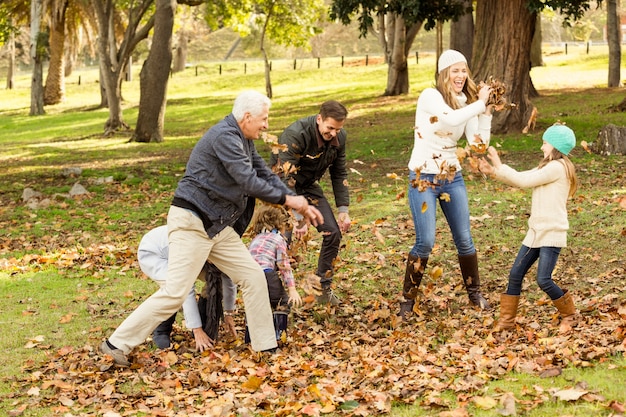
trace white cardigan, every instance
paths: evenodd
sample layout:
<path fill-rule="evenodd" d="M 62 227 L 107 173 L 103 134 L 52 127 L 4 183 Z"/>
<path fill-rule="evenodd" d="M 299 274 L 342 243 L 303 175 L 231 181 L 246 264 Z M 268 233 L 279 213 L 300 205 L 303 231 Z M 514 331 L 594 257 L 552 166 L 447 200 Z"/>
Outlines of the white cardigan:
<path fill-rule="evenodd" d="M 439 174 L 442 161 L 446 161 L 449 166 L 455 166 L 458 172 L 462 169 L 456 153 L 457 143 L 464 134 L 470 146 L 473 142 L 475 135 L 479 135 L 483 143 L 488 146 L 490 138 L 492 115 L 485 115 L 486 105 L 481 99 L 466 106 L 466 98 L 464 94 L 457 96 L 458 101 L 463 107 L 456 110 L 447 105 L 439 91 L 434 88 L 426 88 L 420 95 L 417 102 L 414 133 L 414 145 L 408 166 L 411 171 L 419 168 L 423 174 Z"/>
<path fill-rule="evenodd" d="M 520 172 L 504 164 L 494 171 L 496 179 L 513 186 L 521 188 L 533 188 L 530 217 L 528 221 L 528 231 L 522 243 L 529 248 L 548 247 L 567 247 L 567 232 L 569 228 L 567 208 L 567 203 L 570 186 L 564 163 L 558 160 L 550 162 L 540 169 L 536 168 Z"/>

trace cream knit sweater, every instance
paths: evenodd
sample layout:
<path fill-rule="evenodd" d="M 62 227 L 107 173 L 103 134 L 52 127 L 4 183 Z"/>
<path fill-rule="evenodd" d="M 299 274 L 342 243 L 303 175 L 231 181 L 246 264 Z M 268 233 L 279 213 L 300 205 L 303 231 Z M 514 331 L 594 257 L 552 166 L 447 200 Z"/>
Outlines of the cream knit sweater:
<path fill-rule="evenodd" d="M 505 164 L 495 170 L 494 174 L 497 179 L 507 184 L 521 188 L 533 188 L 532 194 L 531 213 L 528 222 L 529 229 L 522 243 L 529 248 L 548 247 L 567 247 L 567 231 L 569 227 L 567 209 L 567 203 L 570 186 L 564 163 L 558 160 L 550 162 L 540 169 L 536 168 L 526 171 L 519 172 Z"/>

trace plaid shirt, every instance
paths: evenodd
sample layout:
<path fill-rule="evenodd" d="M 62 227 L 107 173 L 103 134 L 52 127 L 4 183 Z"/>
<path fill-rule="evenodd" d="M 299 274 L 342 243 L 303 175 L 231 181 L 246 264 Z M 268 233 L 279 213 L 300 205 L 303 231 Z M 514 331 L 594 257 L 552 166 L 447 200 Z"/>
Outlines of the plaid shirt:
<path fill-rule="evenodd" d="M 265 270 L 278 270 L 284 284 L 288 288 L 295 287 L 295 281 L 290 263 L 290 259 L 287 252 L 287 245 L 283 236 L 275 230 L 271 232 L 263 232 L 254 237 L 249 247 L 249 251 L 257 263 Z"/>

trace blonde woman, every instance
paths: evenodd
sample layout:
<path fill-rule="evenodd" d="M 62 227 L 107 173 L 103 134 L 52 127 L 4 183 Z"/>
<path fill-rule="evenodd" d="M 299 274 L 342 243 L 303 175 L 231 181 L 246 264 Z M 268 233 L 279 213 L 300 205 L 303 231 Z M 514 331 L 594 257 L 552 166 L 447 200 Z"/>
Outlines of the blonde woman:
<path fill-rule="evenodd" d="M 456 248 L 462 276 L 471 304 L 483 309 L 489 308 L 489 304 L 481 293 L 476 250 L 471 236 L 468 198 L 459 160 L 456 153 L 457 144 L 462 137 L 472 142 L 479 138 L 485 144 L 489 143 L 491 130 L 492 110 L 487 104 L 490 92 L 489 86 L 483 86 L 479 89 L 473 81 L 464 55 L 454 50 L 448 50 L 442 53 L 438 61 L 438 75 L 435 87 L 425 89 L 418 98 L 416 110 L 414 144 L 409 164 L 409 188 L 408 197 L 416 234 L 415 244 L 408 255 L 403 286 L 403 299 L 400 304 L 400 318 L 405 319 L 411 316 L 422 277 L 435 242 L 437 202 L 438 202 L 450 228 Z"/>

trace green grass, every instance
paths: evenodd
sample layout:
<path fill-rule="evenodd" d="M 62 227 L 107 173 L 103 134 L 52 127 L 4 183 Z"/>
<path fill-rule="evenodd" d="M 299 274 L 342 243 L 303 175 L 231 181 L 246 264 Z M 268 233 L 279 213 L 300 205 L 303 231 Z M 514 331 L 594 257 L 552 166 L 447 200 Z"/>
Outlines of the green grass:
<path fill-rule="evenodd" d="M 96 68 L 77 71 L 67 81 L 67 102 L 46 109 L 46 116 L 28 117 L 30 74 L 20 74 L 14 90 L 0 90 L 0 308 L 3 324 L 0 329 L 0 409 L 3 414 L 24 403 L 24 380 L 66 345 L 76 350 L 95 346 L 157 286 L 139 272 L 135 254 L 138 241 L 148 229 L 164 223 L 171 198 L 193 145 L 207 128 L 227 114 L 238 91 L 249 87 L 265 92 L 261 63 L 249 63 L 244 75 L 242 62 L 225 64 L 219 76 L 217 64 L 209 63 L 173 76 L 169 82 L 164 144 L 128 143 L 130 133 L 120 133 L 110 139 L 101 136 L 108 111 L 100 109 Z M 348 154 L 354 227 L 345 237 L 338 264 L 337 292 L 351 303 L 353 314 L 365 321 L 376 302 L 395 310 L 405 253 L 411 248 L 413 234 L 406 198 L 406 168 L 412 144 L 415 104 L 419 91 L 430 85 L 435 57 L 421 53 L 420 64 L 410 63 L 411 94 L 398 97 L 382 97 L 386 82 L 386 65 L 342 66 L 338 61 L 324 60 L 320 71 L 315 60 L 304 61 L 296 72 L 291 61 L 274 62 L 272 77 L 275 97 L 270 115 L 270 133 L 278 134 L 296 118 L 315 113 L 322 101 L 331 98 L 343 101 L 350 111 Z M 577 292 L 587 325 L 604 318 L 587 302 L 624 305 L 623 289 L 626 210 L 620 209 L 616 198 L 625 194 L 626 159 L 622 156 L 598 156 L 577 147 L 572 153 L 582 187 L 570 205 L 569 248 L 563 251 L 554 279 Z M 621 355 L 600 353 L 595 361 L 587 351 L 584 365 L 576 354 L 556 351 L 548 359 L 563 366 L 562 376 L 541 379 L 535 372 L 514 372 L 487 378 L 476 389 L 458 392 L 448 389 L 434 399 L 429 391 L 415 397 L 414 405 L 395 404 L 391 414 L 429 416 L 466 406 L 470 416 L 499 416 L 496 407 L 481 411 L 472 398 L 478 396 L 499 400 L 505 392 L 514 392 L 519 414 L 533 417 L 553 415 L 610 416 L 610 401 L 624 401 L 622 386 L 626 377 L 626 363 Z M 606 75 L 606 51 L 594 48 L 589 56 L 579 51 L 545 56 L 546 66 L 532 70 L 533 81 L 542 96 L 532 101 L 540 111 L 535 132 L 494 135 L 492 141 L 502 152 L 504 161 L 521 170 L 536 166 L 540 157 L 541 132 L 559 118 L 575 130 L 578 141 L 593 142 L 602 126 L 609 123 L 623 124 L 624 115 L 607 111 L 624 98 L 624 89 L 602 89 Z M 467 172 L 467 176 L 473 232 L 479 251 L 484 290 L 494 304 L 506 283 L 506 274 L 524 235 L 531 192 L 507 187 Z M 446 322 L 458 320 L 465 301 L 456 281 L 454 247 L 442 218 L 436 246 L 429 267 L 442 266 L 444 274 L 432 290 L 434 298 L 447 305 L 415 327 L 437 335 L 424 341 L 418 333 L 407 336 L 435 351 L 446 348 L 458 335 Z M 524 286 L 523 324 L 549 333 L 551 312 L 531 273 Z M 333 325 L 352 329 L 353 315 L 330 317 L 320 310 L 305 311 L 297 322 L 309 326 L 308 318 L 330 330 Z M 603 400 L 556 401 L 552 389 L 573 387 L 582 382 Z M 136 123 L 138 99 L 138 76 L 133 82 L 124 84 L 124 118 L 131 126 Z M 27 186 L 52 199 L 49 208 L 31 209 L 24 205 L 20 197 Z M 24 416 L 46 416 L 58 411 L 52 406 L 40 402 L 24 411 Z M 496 317 L 468 312 L 460 316 L 487 329 Z M 53 195 L 67 193 L 78 180 L 91 194 L 73 199 Z M 317 254 L 313 246 L 297 266 L 300 273 L 313 268 Z M 141 392 L 145 387 L 121 379 L 118 391 Z M 80 177 L 66 177 L 63 168 L 81 167 Z M 393 330 L 383 322 L 379 332 L 389 338 Z M 269 150 L 259 142 L 258 147 L 266 157 Z"/>

